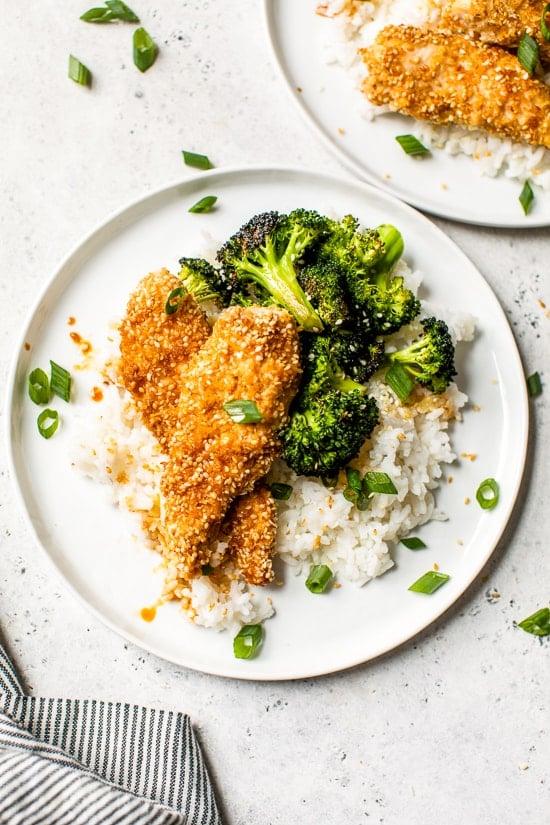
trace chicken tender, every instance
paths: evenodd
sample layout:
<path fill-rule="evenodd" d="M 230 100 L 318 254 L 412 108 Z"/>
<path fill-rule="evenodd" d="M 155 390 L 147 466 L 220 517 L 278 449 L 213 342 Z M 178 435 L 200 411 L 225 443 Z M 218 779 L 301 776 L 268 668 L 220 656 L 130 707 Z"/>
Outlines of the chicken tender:
<path fill-rule="evenodd" d="M 544 4 L 537 0 L 444 0 L 440 25 L 452 33 L 459 33 L 484 42 L 516 48 L 525 31 L 532 35 L 539 43 L 541 60 L 550 63 L 550 45 L 542 36 L 540 25 Z"/>
<path fill-rule="evenodd" d="M 264 486 L 258 486 L 249 494 L 236 499 L 228 513 L 227 534 L 228 550 L 247 582 L 256 585 L 264 585 L 272 581 L 274 574 L 272 560 L 272 552 L 266 552 L 266 548 L 274 548 L 277 528 L 275 503 L 268 489 Z"/>
<path fill-rule="evenodd" d="M 368 72 L 362 88 L 369 100 L 376 105 L 387 105 L 393 110 L 438 124 L 457 124 L 474 129 L 479 128 L 520 142 L 550 147 L 550 88 L 540 81 L 529 77 L 515 56 L 497 48 L 473 42 L 465 37 L 405 26 L 389 26 L 381 31 L 373 45 L 360 51 Z"/>
<path fill-rule="evenodd" d="M 251 490 L 258 479 L 265 475 L 280 450 L 278 432 L 287 419 L 288 406 L 297 389 L 300 372 L 299 340 L 296 325 L 287 312 L 278 309 L 253 306 L 248 308 L 233 307 L 224 311 L 214 326 L 213 333 L 189 364 L 183 376 L 177 424 L 169 446 L 169 458 L 161 484 L 163 497 L 164 531 L 168 552 L 178 554 L 181 560 L 180 573 L 192 575 L 209 560 L 212 541 L 219 535 L 220 524 L 233 499 Z M 263 419 L 255 424 L 236 424 L 223 408 L 224 403 L 233 400 L 250 400 L 255 402 Z"/>

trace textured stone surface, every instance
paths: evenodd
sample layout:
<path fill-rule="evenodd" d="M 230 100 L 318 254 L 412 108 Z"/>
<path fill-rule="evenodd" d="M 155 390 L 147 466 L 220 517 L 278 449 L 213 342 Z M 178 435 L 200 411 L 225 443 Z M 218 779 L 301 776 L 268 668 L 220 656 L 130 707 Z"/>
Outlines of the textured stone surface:
<path fill-rule="evenodd" d="M 550 424 L 546 394 L 533 405 L 533 439 L 530 465 L 514 524 L 490 566 L 453 611 L 423 636 L 381 660 L 348 673 L 296 684 L 252 684 L 232 682 L 178 669 L 132 647 L 93 620 L 58 581 L 26 532 L 0 455 L 0 624 L 28 686 L 41 694 L 119 698 L 185 709 L 192 715 L 207 753 L 229 825 L 308 823 L 381 822 L 393 825 L 537 824 L 547 820 L 549 807 L 549 646 L 515 629 L 512 623 L 547 602 L 549 594 L 548 509 Z M 13 3 L 2 19 L 4 48 L 0 81 L 4 113 L 0 159 L 0 360 L 5 372 L 13 339 L 38 289 L 57 262 L 88 230 L 113 210 L 146 190 L 183 174 L 180 148 L 206 149 L 217 165 L 266 162 L 306 166 L 346 174 L 304 126 L 271 66 L 263 34 L 259 0 L 134 1 L 143 23 L 162 46 L 158 63 L 143 76 L 131 64 L 131 26 L 87 26 L 77 19 L 87 4 L 44 0 L 39 10 Z M 550 302 L 549 231 L 497 231 L 438 222 L 479 266 L 499 297 L 514 328 L 527 371 L 548 369 L 550 320 L 538 300 Z M 74 52 L 94 72 L 94 90 L 81 89 L 66 78 L 67 53 Z M 485 595 L 489 587 L 501 593 L 496 602 Z"/>

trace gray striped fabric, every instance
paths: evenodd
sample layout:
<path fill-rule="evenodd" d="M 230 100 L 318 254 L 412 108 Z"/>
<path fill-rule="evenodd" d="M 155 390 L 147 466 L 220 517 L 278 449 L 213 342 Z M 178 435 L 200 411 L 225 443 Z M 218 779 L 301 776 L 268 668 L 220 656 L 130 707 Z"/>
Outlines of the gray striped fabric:
<path fill-rule="evenodd" d="M 113 702 L 33 698 L 24 694 L 13 665 L 0 644 L 0 825 L 194 825 L 221 825 L 211 785 L 189 718 L 184 714 Z"/>

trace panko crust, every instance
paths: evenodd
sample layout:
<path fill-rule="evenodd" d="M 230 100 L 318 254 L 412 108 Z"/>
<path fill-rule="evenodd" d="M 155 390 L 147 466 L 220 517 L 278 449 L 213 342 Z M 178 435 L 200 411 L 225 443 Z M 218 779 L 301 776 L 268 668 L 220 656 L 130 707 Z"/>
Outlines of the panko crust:
<path fill-rule="evenodd" d="M 268 488 L 258 484 L 250 494 L 238 498 L 234 501 L 228 514 L 228 524 L 230 528 L 227 533 L 228 551 L 249 584 L 263 586 L 273 580 L 274 575 L 272 557 L 274 553 L 277 529 L 276 512 L 276 504 Z"/>

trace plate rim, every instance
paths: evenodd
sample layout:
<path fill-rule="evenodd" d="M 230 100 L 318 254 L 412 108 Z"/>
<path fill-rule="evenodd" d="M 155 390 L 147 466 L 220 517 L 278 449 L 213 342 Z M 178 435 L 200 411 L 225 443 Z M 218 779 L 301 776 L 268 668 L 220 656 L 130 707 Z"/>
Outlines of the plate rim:
<path fill-rule="evenodd" d="M 510 341 L 515 370 L 521 375 L 525 374 L 519 351 L 509 322 L 497 296 L 478 268 L 452 239 L 425 215 L 393 195 L 361 180 L 354 180 L 310 168 L 301 168 L 275 164 L 257 164 L 222 167 L 174 179 L 154 189 L 143 192 L 112 212 L 72 246 L 68 254 L 61 258 L 45 281 L 24 319 L 20 333 L 17 337 L 7 373 L 7 390 L 4 408 L 5 416 L 4 432 L 8 469 L 13 489 L 26 526 L 40 551 L 63 584 L 82 606 L 105 626 L 127 641 L 157 657 L 175 665 L 211 675 L 246 681 L 279 682 L 314 678 L 348 670 L 375 660 L 409 642 L 441 618 L 464 594 L 480 574 L 498 546 L 519 501 L 519 492 L 526 465 L 530 427 L 530 415 L 526 382 L 521 383 L 521 421 L 514 423 L 521 427 L 520 458 L 515 483 L 510 490 L 510 496 L 498 533 L 481 556 L 456 595 L 445 597 L 437 611 L 406 630 L 399 641 L 380 644 L 369 656 L 355 656 L 348 661 L 292 674 L 280 672 L 266 673 L 252 669 L 236 674 L 223 666 L 206 668 L 198 663 L 184 663 L 176 657 L 159 652 L 156 648 L 130 631 L 119 626 L 84 597 L 50 554 L 40 539 L 27 507 L 17 467 L 14 445 L 12 439 L 14 400 L 18 367 L 27 333 L 43 301 L 61 273 L 93 238 L 131 210 L 172 191 L 220 176 L 230 177 L 251 173 L 255 175 L 278 173 L 316 178 L 332 185 L 349 186 L 363 189 L 367 197 L 372 195 L 413 214 L 415 219 L 426 225 L 476 272 L 496 303 L 506 336 Z"/>
<path fill-rule="evenodd" d="M 272 63 L 282 81 L 287 93 L 312 133 L 316 135 L 331 154 L 351 173 L 357 176 L 361 182 L 366 182 L 396 199 L 402 200 L 391 185 L 373 175 L 343 149 L 330 135 L 318 121 L 294 86 L 282 60 L 280 46 L 275 36 L 274 7 L 277 0 L 262 0 L 262 18 Z M 533 217 L 521 218 L 506 220 L 478 220 L 451 209 L 441 211 L 428 207 L 415 194 L 403 201 L 417 210 L 439 218 L 455 221 L 466 225 L 505 229 L 518 229 L 528 231 L 533 229 L 550 227 L 550 218 L 540 219 Z"/>

